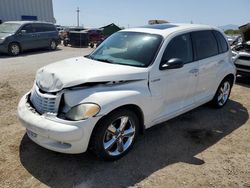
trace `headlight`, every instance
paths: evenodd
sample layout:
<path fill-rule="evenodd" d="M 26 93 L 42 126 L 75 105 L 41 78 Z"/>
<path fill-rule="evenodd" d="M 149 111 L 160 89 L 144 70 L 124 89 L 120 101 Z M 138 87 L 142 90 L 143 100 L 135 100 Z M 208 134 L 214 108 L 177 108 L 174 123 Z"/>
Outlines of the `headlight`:
<path fill-rule="evenodd" d="M 66 114 L 66 118 L 72 120 L 77 121 L 89 118 L 90 117 L 92 117 L 99 113 L 100 109 L 100 108 L 97 104 L 89 103 L 83 103 L 71 108 Z"/>

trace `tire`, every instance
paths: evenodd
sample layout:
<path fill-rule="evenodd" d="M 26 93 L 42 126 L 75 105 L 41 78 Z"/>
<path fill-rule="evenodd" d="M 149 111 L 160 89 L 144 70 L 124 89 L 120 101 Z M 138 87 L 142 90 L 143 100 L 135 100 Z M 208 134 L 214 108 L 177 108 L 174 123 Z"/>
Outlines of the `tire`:
<path fill-rule="evenodd" d="M 137 117 L 133 112 L 126 109 L 120 109 L 111 113 L 102 119 L 98 123 L 95 128 L 92 135 L 90 143 L 90 147 L 95 154 L 101 159 L 114 161 L 119 159 L 128 153 L 131 149 L 138 135 L 139 129 L 139 121 Z"/>
<path fill-rule="evenodd" d="M 93 48 L 94 48 L 94 43 L 90 43 L 90 47 Z"/>
<path fill-rule="evenodd" d="M 68 46 L 68 42 L 65 40 L 63 40 L 63 44 L 64 46 Z"/>
<path fill-rule="evenodd" d="M 220 84 L 212 101 L 212 105 L 216 108 L 221 108 L 226 105 L 227 102 L 230 96 L 232 85 L 233 84 L 231 80 L 227 78 L 225 78 Z"/>
<path fill-rule="evenodd" d="M 58 45 L 56 41 L 55 40 L 51 40 L 50 44 L 49 49 L 53 51 L 57 49 L 57 45 Z"/>
<path fill-rule="evenodd" d="M 18 56 L 21 52 L 21 48 L 19 44 L 17 43 L 10 43 L 8 49 L 8 54 L 11 56 Z"/>

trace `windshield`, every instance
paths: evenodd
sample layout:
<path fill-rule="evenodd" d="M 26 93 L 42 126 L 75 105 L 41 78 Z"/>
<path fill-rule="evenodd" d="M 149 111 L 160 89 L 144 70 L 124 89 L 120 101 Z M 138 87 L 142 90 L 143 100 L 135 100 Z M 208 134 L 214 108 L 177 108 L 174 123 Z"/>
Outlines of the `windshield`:
<path fill-rule="evenodd" d="M 0 25 L 0 33 L 14 33 L 19 29 L 20 25 L 21 24 L 13 23 L 4 23 Z"/>
<path fill-rule="evenodd" d="M 162 36 L 158 35 L 144 33 L 130 32 L 119 32 L 114 34 L 103 42 L 89 57 L 89 58 L 100 61 L 115 64 L 120 64 L 141 67 L 146 67 L 150 65 L 153 60 L 158 49 L 162 41 Z"/>

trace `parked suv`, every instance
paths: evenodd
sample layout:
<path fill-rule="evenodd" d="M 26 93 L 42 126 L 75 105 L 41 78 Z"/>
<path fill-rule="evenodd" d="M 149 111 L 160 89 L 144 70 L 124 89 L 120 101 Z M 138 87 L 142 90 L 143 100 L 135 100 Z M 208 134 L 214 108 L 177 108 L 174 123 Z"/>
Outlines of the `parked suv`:
<path fill-rule="evenodd" d="M 32 49 L 45 48 L 49 48 L 50 50 L 54 50 L 57 48 L 59 36 L 58 37 L 58 32 L 56 28 L 53 24 L 49 23 L 33 21 L 19 21 L 15 22 L 11 21 L 12 22 L 6 22 L 0 25 L 0 52 L 5 53 L 7 53 L 12 56 L 16 56 L 18 55 L 23 51 Z"/>
<path fill-rule="evenodd" d="M 218 108 L 222 107 L 227 103 L 235 78 L 235 67 L 232 61 L 231 52 L 223 33 L 216 28 L 208 26 L 190 24 L 186 25 L 180 24 L 163 24 L 148 26 L 120 31 L 114 34 L 106 40 L 88 56 L 64 60 L 44 67 L 38 70 L 33 88 L 21 100 L 18 107 L 18 115 L 24 127 L 26 127 L 29 138 L 41 146 L 58 152 L 69 153 L 79 153 L 84 152 L 90 147 L 99 157 L 110 160 L 118 159 L 127 153 L 133 145 L 139 133 L 152 126 L 170 119 L 210 101 Z"/>

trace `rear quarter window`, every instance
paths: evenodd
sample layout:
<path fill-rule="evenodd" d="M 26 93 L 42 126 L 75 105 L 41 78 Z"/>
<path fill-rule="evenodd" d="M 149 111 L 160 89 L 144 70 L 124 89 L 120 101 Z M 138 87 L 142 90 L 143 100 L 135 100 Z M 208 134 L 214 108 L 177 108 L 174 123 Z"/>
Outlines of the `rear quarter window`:
<path fill-rule="evenodd" d="M 229 50 L 227 41 L 226 40 L 224 36 L 218 31 L 216 31 L 214 30 L 213 32 L 218 42 L 219 49 L 219 53 L 224 53 L 228 51 Z"/>
<path fill-rule="evenodd" d="M 195 51 L 195 60 L 205 59 L 206 58 L 217 55 L 219 52 L 218 45 L 215 37 L 211 30 L 207 31 L 200 31 L 192 32 L 192 38 Z"/>

